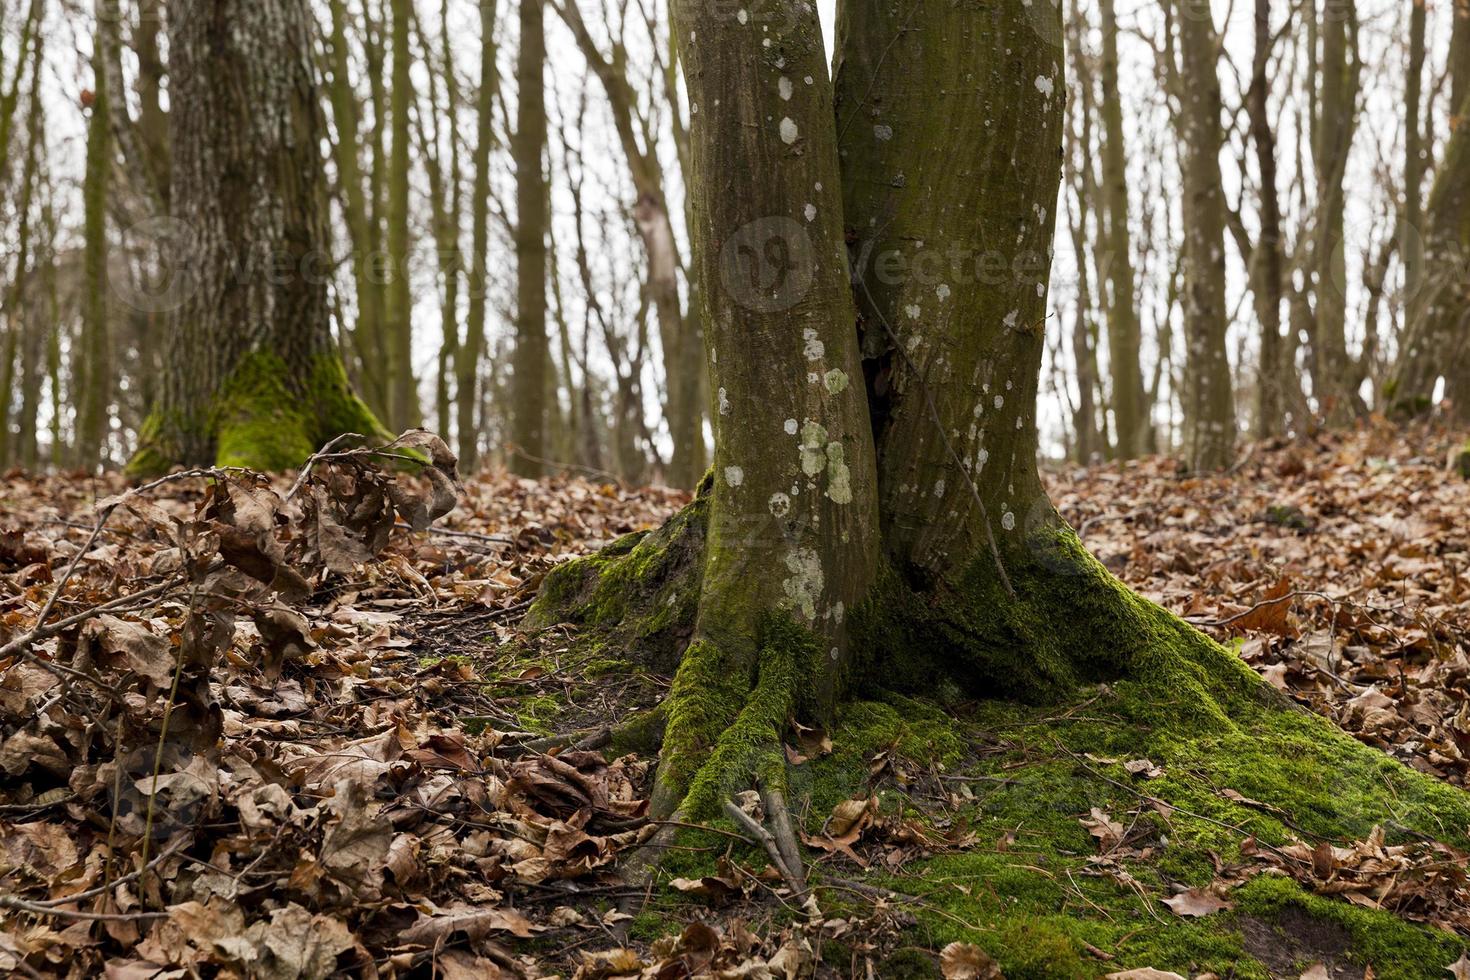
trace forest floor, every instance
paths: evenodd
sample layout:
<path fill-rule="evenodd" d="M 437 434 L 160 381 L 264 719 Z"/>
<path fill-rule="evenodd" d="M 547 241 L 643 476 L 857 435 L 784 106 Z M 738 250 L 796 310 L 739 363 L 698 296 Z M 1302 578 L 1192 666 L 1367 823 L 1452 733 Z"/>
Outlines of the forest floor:
<path fill-rule="evenodd" d="M 121 478 L 7 476 L 0 494 L 0 973 L 31 976 L 188 977 L 774 977 L 1470 978 L 1470 640 L 1470 484 L 1445 466 L 1454 439 L 1380 428 L 1253 450 L 1228 475 L 1184 479 L 1164 460 L 1050 471 L 1052 497 L 1091 550 L 1128 584 L 1206 630 L 1307 711 L 1253 710 L 1227 730 L 1195 730 L 1124 683 L 1093 686 L 1060 706 L 879 695 L 847 705 L 831 731 L 803 731 L 786 747 L 813 891 L 796 896 L 757 846 L 728 827 L 682 828 L 651 881 L 625 881 L 619 867 L 658 827 L 645 817 L 653 759 L 607 749 L 603 733 L 657 701 L 669 682 L 601 653 L 565 627 L 529 634 L 519 623 L 548 567 L 663 521 L 688 498 L 672 491 L 489 475 L 467 481 L 457 509 L 421 533 L 434 495 L 403 477 L 376 476 L 357 458 L 323 463 L 288 505 L 290 481 L 212 489 L 191 478 L 125 497 Z M 71 629 L 27 639 L 58 583 Z M 1332 734 L 1313 714 L 1331 719 L 1357 741 Z"/>

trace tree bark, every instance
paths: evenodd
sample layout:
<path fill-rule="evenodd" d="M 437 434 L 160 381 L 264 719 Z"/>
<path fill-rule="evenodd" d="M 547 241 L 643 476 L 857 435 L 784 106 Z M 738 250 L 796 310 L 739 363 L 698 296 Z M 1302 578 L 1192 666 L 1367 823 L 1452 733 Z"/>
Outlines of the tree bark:
<path fill-rule="evenodd" d="M 478 433 L 476 418 L 479 390 L 479 367 L 484 348 L 488 282 L 487 275 L 490 181 L 490 154 L 495 141 L 493 126 L 493 110 L 498 88 L 494 31 L 497 3 L 489 0 L 481 3 L 481 56 L 477 114 L 476 142 L 472 162 L 474 173 L 471 197 L 471 250 L 468 273 L 468 302 L 465 336 L 455 355 L 457 444 L 461 468 L 466 472 L 473 472 L 478 462 Z"/>
<path fill-rule="evenodd" d="M 1109 364 L 1112 396 L 1111 403 L 1117 433 L 1116 452 L 1119 459 L 1132 459 L 1144 451 L 1150 422 L 1140 363 L 1141 336 L 1136 299 L 1128 217 L 1129 201 L 1122 105 L 1119 89 L 1117 36 L 1118 26 L 1113 0 L 1101 0 L 1102 23 L 1101 102 L 1104 137 L 1101 161 L 1107 234 L 1102 257 L 1106 265 L 1110 290 L 1107 305 Z"/>
<path fill-rule="evenodd" d="M 179 221 L 175 274 L 179 287 L 161 399 L 140 433 L 140 446 L 129 467 L 134 474 L 153 473 L 176 463 L 242 465 L 268 470 L 298 466 L 325 441 L 347 431 L 380 438 L 383 429 L 350 389 L 330 328 L 327 288 L 329 261 L 326 186 L 320 148 L 322 129 L 311 44 L 312 28 L 306 0 L 179 0 L 170 7 L 172 202 Z"/>
<path fill-rule="evenodd" d="M 1320 413 L 1329 425 L 1344 425 L 1367 412 L 1357 388 L 1362 376 L 1346 349 L 1346 274 L 1344 178 L 1356 126 L 1356 100 L 1359 72 L 1356 51 L 1357 22 L 1352 0 L 1340 0 L 1328 5 L 1320 26 L 1322 41 L 1320 111 L 1314 152 L 1318 197 L 1315 216 L 1316 324 L 1313 334 L 1314 396 Z"/>
<path fill-rule="evenodd" d="M 1208 4 L 1187 0 L 1175 0 L 1180 60 L 1179 122 L 1184 229 L 1184 313 L 1185 357 L 1182 399 L 1184 414 L 1183 451 L 1186 464 L 1195 471 L 1223 470 L 1232 460 L 1236 427 L 1232 381 L 1226 347 L 1227 320 L 1224 240 L 1225 218 L 1219 156 L 1223 141 L 1221 96 L 1218 75 L 1218 43 Z"/>
<path fill-rule="evenodd" d="M 112 338 L 108 319 L 107 288 L 108 241 L 107 236 L 107 209 L 113 162 L 112 131 L 109 115 L 109 93 L 105 65 L 117 15 L 116 0 L 97 0 L 98 27 L 93 45 L 94 95 L 89 123 L 83 195 L 84 211 L 84 290 L 81 343 L 76 369 L 78 401 L 75 444 L 76 464 L 91 470 L 102 462 L 109 425 L 113 383 Z"/>
<path fill-rule="evenodd" d="M 397 431 L 419 424 L 422 420 L 412 359 L 413 309 L 410 272 L 409 183 L 411 129 L 409 115 L 413 86 L 410 72 L 412 60 L 410 46 L 411 0 L 390 0 L 392 82 L 390 111 L 392 138 L 387 179 L 387 254 L 389 270 L 385 311 L 386 361 L 389 401 L 388 422 Z"/>
<path fill-rule="evenodd" d="M 1284 373 L 1291 368 L 1282 354 L 1281 312 L 1284 295 L 1284 260 L 1281 227 L 1281 208 L 1277 185 L 1276 138 L 1269 116 L 1269 67 L 1272 40 L 1271 21 L 1271 0 L 1255 0 L 1252 76 L 1246 99 L 1251 139 L 1254 146 L 1260 178 L 1259 198 L 1260 230 L 1250 256 L 1251 286 L 1260 329 L 1259 373 L 1256 386 L 1255 435 L 1262 440 L 1283 432 L 1286 412 Z"/>
<path fill-rule="evenodd" d="M 511 405 L 512 443 L 509 464 L 513 473 L 534 478 L 546 471 L 548 415 L 547 382 L 550 372 L 550 354 L 546 323 L 546 234 L 550 197 L 543 164 L 548 136 L 544 84 L 545 61 L 544 0 L 519 0 L 520 44 L 517 71 L 517 129 L 512 139 L 517 191 L 517 217 L 515 233 L 517 260 L 516 342 L 513 363 Z"/>

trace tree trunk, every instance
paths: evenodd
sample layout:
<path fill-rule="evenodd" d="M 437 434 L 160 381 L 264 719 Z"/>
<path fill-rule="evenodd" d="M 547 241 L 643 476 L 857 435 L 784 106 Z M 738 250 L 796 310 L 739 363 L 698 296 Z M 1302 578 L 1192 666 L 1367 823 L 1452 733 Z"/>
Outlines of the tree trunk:
<path fill-rule="evenodd" d="M 1102 256 L 1107 269 L 1111 295 L 1107 304 L 1109 363 L 1113 412 L 1117 434 L 1116 452 L 1119 459 L 1130 459 L 1142 454 L 1147 443 L 1148 409 L 1139 359 L 1141 344 L 1128 220 L 1129 202 L 1122 107 L 1118 80 L 1117 20 L 1113 0 L 1101 0 L 1102 29 L 1101 101 L 1104 136 L 1101 162 L 1107 224 L 1106 244 Z"/>
<path fill-rule="evenodd" d="M 1217 71 L 1218 43 L 1207 5 L 1194 9 L 1184 0 L 1175 0 L 1185 6 L 1174 19 L 1178 27 L 1180 60 L 1179 118 L 1184 230 L 1184 312 L 1185 358 L 1182 399 L 1184 414 L 1183 450 L 1186 464 L 1194 471 L 1221 470 L 1232 462 L 1236 426 L 1232 382 L 1226 347 L 1227 319 L 1224 239 L 1225 218 L 1219 156 L 1223 141 L 1221 93 Z"/>
<path fill-rule="evenodd" d="M 800 862 L 782 803 L 785 766 L 779 740 L 793 717 L 809 724 L 830 717 L 838 697 L 865 686 L 930 692 L 955 683 L 970 695 L 1054 696 L 1083 680 L 1126 676 L 1200 718 L 1229 725 L 1211 690 L 1264 694 L 1266 688 L 1220 648 L 1167 613 L 1129 593 L 1084 552 L 1045 497 L 1036 467 L 1035 413 L 1065 107 L 1059 7 L 1046 3 L 975 6 L 928 0 L 895 9 L 887 0 L 852 0 L 839 18 L 835 114 L 814 7 L 781 0 L 759 24 L 715 5 L 681 0 L 674 7 L 679 36 L 697 38 L 683 53 L 692 116 L 690 156 L 691 231 L 716 396 L 715 470 L 692 504 L 657 532 L 625 538 L 600 555 L 559 566 L 546 580 L 531 623 L 576 619 L 648 662 L 678 667 L 669 699 L 650 719 L 665 727 L 652 810 L 705 820 L 752 780 L 761 785 L 783 858 Z M 730 193 L 731 172 L 756 177 Z"/>
<path fill-rule="evenodd" d="M 477 115 L 476 143 L 472 163 L 474 173 L 471 200 L 471 251 L 468 273 L 469 292 L 465 336 L 455 355 L 457 444 L 461 469 L 473 473 L 478 463 L 478 430 L 476 422 L 479 388 L 479 366 L 485 343 L 485 327 L 487 303 L 487 265 L 490 182 L 490 152 L 494 144 L 493 111 L 498 85 L 494 31 L 497 3 L 487 0 L 480 4 L 482 39 Z"/>
<path fill-rule="evenodd" d="M 1313 333 L 1314 393 L 1319 413 L 1329 425 L 1344 425 L 1367 411 L 1357 388 L 1361 376 L 1346 349 L 1346 307 L 1347 281 L 1344 233 L 1344 177 L 1354 136 L 1358 71 L 1355 40 L 1357 28 L 1352 0 L 1328 4 L 1321 25 L 1322 46 L 1320 112 L 1314 154 L 1318 192 L 1314 251 L 1317 270 L 1316 325 Z"/>
<path fill-rule="evenodd" d="M 1251 138 L 1255 150 L 1260 178 L 1260 231 L 1250 256 L 1251 287 L 1261 333 L 1255 411 L 1255 436 L 1261 440 L 1282 433 L 1286 415 L 1284 375 L 1289 368 L 1284 357 L 1281 333 L 1281 312 L 1284 295 L 1284 264 L 1279 193 L 1277 187 L 1276 136 L 1269 117 L 1269 64 L 1272 40 L 1271 21 L 1271 0 L 1255 0 L 1254 27 L 1254 50 L 1251 80 L 1246 99 Z"/>
<path fill-rule="evenodd" d="M 549 404 L 545 393 L 551 364 L 546 324 L 546 235 L 550 197 L 543 162 L 547 141 L 547 119 L 544 90 L 545 47 L 544 0 L 520 0 L 520 46 L 517 70 L 518 92 L 517 128 L 512 141 L 517 191 L 517 220 L 515 236 L 517 259 L 517 320 L 511 397 L 512 445 L 510 468 L 519 475 L 535 477 L 546 471 Z"/>
<path fill-rule="evenodd" d="M 352 84 L 345 4 L 343 0 L 330 0 L 331 33 L 329 43 L 331 74 L 329 89 L 337 138 L 333 150 L 344 214 L 352 245 L 351 269 L 353 274 L 356 321 L 351 331 L 351 346 L 355 360 L 355 377 L 366 402 L 380 413 L 386 410 L 385 341 L 383 334 L 383 282 L 377 268 L 375 221 L 364 187 L 360 161 L 360 108 Z"/>
<path fill-rule="evenodd" d="M 350 389 L 331 331 L 326 286 L 329 263 L 326 187 L 319 147 L 322 129 L 312 57 L 310 13 L 304 0 L 180 0 L 170 7 L 172 201 L 180 227 L 175 269 L 181 283 L 160 401 L 140 433 L 140 447 L 129 466 L 135 474 L 158 472 L 175 463 L 240 465 L 272 470 L 300 465 L 318 446 L 346 431 L 379 438 L 382 428 Z"/>
<path fill-rule="evenodd" d="M 387 178 L 387 235 L 389 272 L 385 314 L 389 405 L 388 422 L 397 431 L 419 424 L 422 419 L 417 393 L 412 356 L 413 310 L 411 290 L 409 212 L 410 128 L 409 107 L 414 91 L 410 71 L 413 56 L 409 44 L 412 0 L 392 0 L 390 8 L 392 82 L 390 115 L 392 128 L 392 139 Z"/>
<path fill-rule="evenodd" d="M 76 464 L 90 470 L 102 462 L 110 421 L 110 410 L 113 387 L 112 338 L 109 323 L 107 274 L 108 254 L 107 225 L 108 187 L 113 168 L 112 133 L 109 116 L 106 62 L 112 27 L 116 23 L 117 9 L 115 0 L 97 0 L 96 10 L 99 23 L 94 42 L 94 96 L 88 128 L 85 178 L 83 188 L 84 218 L 84 290 L 81 345 L 77 358 Z"/>

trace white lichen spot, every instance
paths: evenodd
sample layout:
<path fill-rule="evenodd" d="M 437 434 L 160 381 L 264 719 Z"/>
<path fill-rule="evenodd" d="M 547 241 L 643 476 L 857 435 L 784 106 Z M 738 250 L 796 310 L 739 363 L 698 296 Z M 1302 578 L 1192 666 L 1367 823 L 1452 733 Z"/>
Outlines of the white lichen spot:
<path fill-rule="evenodd" d="M 798 128 L 796 123 L 789 117 L 784 117 L 779 124 L 780 137 L 785 144 L 790 145 L 794 143 L 798 137 Z"/>
<path fill-rule="evenodd" d="M 1036 285 L 1036 293 L 1039 298 L 1044 296 L 1045 292 L 1045 286 L 1043 282 L 1038 281 Z"/>
<path fill-rule="evenodd" d="M 804 83 L 809 86 L 814 84 L 814 79 L 812 75 L 808 75 L 804 77 Z"/>
<path fill-rule="evenodd" d="M 1050 98 L 1054 92 L 1054 83 L 1051 78 L 1044 76 L 1037 76 L 1034 83 L 1038 91 L 1046 97 Z"/>
<path fill-rule="evenodd" d="M 736 17 L 738 22 L 742 25 L 748 24 L 749 15 L 746 9 L 742 8 L 737 11 Z"/>
<path fill-rule="evenodd" d="M 943 497 L 946 487 L 946 482 L 942 478 L 936 481 L 934 489 L 934 495 L 937 499 Z"/>
<path fill-rule="evenodd" d="M 784 426 L 785 432 L 789 435 L 795 435 L 798 430 L 798 424 L 797 420 L 793 418 L 785 420 Z"/>
<path fill-rule="evenodd" d="M 918 319 L 921 313 L 921 307 L 917 304 L 910 304 L 905 307 L 905 311 L 910 318 L 914 319 Z"/>
<path fill-rule="evenodd" d="M 845 604 L 839 600 L 833 606 L 831 610 L 831 616 L 834 623 L 838 625 L 842 624 L 845 618 Z"/>
<path fill-rule="evenodd" d="M 1014 530 L 1016 525 L 1016 519 L 1014 513 L 1010 511 L 1006 511 L 1002 516 L 1001 521 L 1002 528 L 1008 531 Z"/>
<path fill-rule="evenodd" d="M 717 392 L 718 410 L 721 415 L 726 415 L 730 414 L 731 407 L 725 387 L 720 387 Z"/>
<path fill-rule="evenodd" d="M 820 360 L 825 355 L 825 347 L 816 330 L 812 328 L 806 328 L 803 332 L 805 358 L 810 361 Z"/>
<path fill-rule="evenodd" d="M 841 505 L 851 503 L 853 496 L 849 469 L 845 462 L 844 448 L 841 443 L 833 441 L 827 447 L 827 470 L 829 483 L 826 495 L 835 503 Z"/>
<path fill-rule="evenodd" d="M 1004 404 L 1004 396 L 997 394 L 994 398 L 994 407 L 998 410 L 1002 408 Z"/>
<path fill-rule="evenodd" d="M 806 203 L 803 210 L 806 221 L 810 222 L 814 220 L 818 212 L 816 206 L 811 203 Z"/>
<path fill-rule="evenodd" d="M 988 450 L 981 448 L 977 454 L 977 470 L 983 469 L 989 458 Z"/>
<path fill-rule="evenodd" d="M 1004 325 L 1010 329 L 1015 329 L 1018 323 L 1019 313 L 1019 309 L 1013 309 L 1003 320 Z"/>
<path fill-rule="evenodd" d="M 878 124 L 873 127 L 874 137 L 880 141 L 887 141 L 892 139 L 893 135 L 893 131 L 890 126 L 883 124 Z"/>
<path fill-rule="evenodd" d="M 770 512 L 778 519 L 783 518 L 789 514 L 791 507 L 791 498 L 785 493 L 777 492 L 770 497 L 768 504 Z"/>
<path fill-rule="evenodd" d="M 783 591 L 789 602 L 809 621 L 816 619 L 816 607 L 824 586 L 824 577 L 819 555 L 812 548 L 799 548 L 785 556 L 784 563 L 791 575 L 782 582 Z"/>
<path fill-rule="evenodd" d="M 790 100 L 793 93 L 793 85 L 790 79 L 785 76 L 781 76 L 778 80 L 778 94 L 782 100 Z"/>
<path fill-rule="evenodd" d="M 950 287 L 947 284 L 941 283 L 936 288 L 936 294 L 941 301 L 947 300 L 951 293 Z"/>
<path fill-rule="evenodd" d="M 727 484 L 733 488 L 737 488 L 743 485 L 744 479 L 744 473 L 742 468 L 738 466 L 729 466 L 725 468 L 724 473 Z"/>
<path fill-rule="evenodd" d="M 800 463 L 802 471 L 809 477 L 815 477 L 822 472 L 826 462 L 827 431 L 822 425 L 814 421 L 807 421 L 802 429 L 800 451 Z"/>
<path fill-rule="evenodd" d="M 827 390 L 832 394 L 839 394 L 847 388 L 849 379 L 845 372 L 838 369 L 831 369 L 824 375 L 823 382 Z"/>

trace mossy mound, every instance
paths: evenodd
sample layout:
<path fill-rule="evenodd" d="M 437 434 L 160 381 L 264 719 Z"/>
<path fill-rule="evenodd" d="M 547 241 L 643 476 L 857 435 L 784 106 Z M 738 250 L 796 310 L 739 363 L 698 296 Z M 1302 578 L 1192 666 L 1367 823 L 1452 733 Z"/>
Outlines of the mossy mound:
<path fill-rule="evenodd" d="M 1356 841 L 1383 826 L 1391 843 L 1429 837 L 1459 848 L 1470 846 L 1470 796 L 1343 736 L 1325 720 L 1270 700 L 1236 696 L 1227 683 L 1204 689 L 1227 719 L 1182 704 L 1201 690 L 1164 690 L 1136 680 L 1087 688 L 1066 702 L 1037 707 L 997 701 L 947 705 L 896 696 L 845 704 L 831 733 L 832 754 L 792 767 L 788 780 L 794 811 L 813 835 L 840 800 L 878 795 L 883 809 L 946 822 L 965 821 L 978 839 L 974 846 L 909 862 L 896 871 L 865 872 L 846 860 L 826 858 L 812 868 L 821 906 L 830 917 L 864 912 L 849 890 L 819 884 L 834 874 L 921 900 L 906 907 L 916 918 L 880 975 L 934 976 L 932 953 L 955 941 L 975 943 L 993 955 L 1009 978 L 1097 977 L 1135 967 L 1246 978 L 1294 977 L 1320 961 L 1337 977 L 1358 977 L 1370 966 L 1378 978 L 1438 978 L 1465 951 L 1466 939 L 1336 898 L 1311 894 L 1293 880 L 1267 871 L 1226 893 L 1234 908 L 1198 919 L 1180 918 L 1160 902 L 1180 888 L 1211 885 L 1224 867 L 1249 864 L 1252 845 Z M 1147 855 L 1099 865 L 1097 843 L 1080 821 L 1096 808 L 1115 817 L 1140 839 Z M 667 858 L 660 875 L 686 878 L 712 872 L 713 856 L 729 850 L 729 840 L 692 831 Z M 709 910 L 665 890 L 658 892 L 646 922 L 701 917 Z M 1149 780 L 1130 775 L 1123 763 L 1145 757 L 1163 773 Z M 736 846 L 736 857 L 760 868 L 764 855 Z M 895 760 L 874 778 L 874 758 Z"/>

